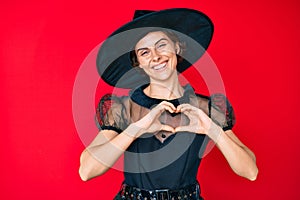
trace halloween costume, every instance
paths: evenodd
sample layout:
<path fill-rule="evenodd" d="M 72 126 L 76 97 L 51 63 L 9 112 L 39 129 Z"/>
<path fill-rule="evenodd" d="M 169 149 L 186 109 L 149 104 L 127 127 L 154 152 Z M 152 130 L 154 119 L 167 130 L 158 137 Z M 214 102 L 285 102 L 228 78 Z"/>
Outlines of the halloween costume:
<path fill-rule="evenodd" d="M 154 107 L 162 101 L 168 101 L 176 107 L 181 104 L 186 103 L 203 110 L 213 121 L 225 130 L 229 130 L 233 127 L 235 120 L 233 109 L 226 97 L 220 94 L 209 97 L 195 93 L 190 85 L 184 86 L 184 93 L 182 97 L 170 100 L 153 98 L 144 94 L 144 89 L 148 86 L 149 82 L 147 75 L 136 71 L 140 68 L 132 68 L 130 60 L 130 52 L 134 49 L 134 45 L 148 32 L 163 29 L 172 29 L 181 39 L 185 41 L 187 50 L 183 57 L 184 61 L 177 64 L 177 72 L 183 72 L 202 56 L 210 43 L 214 27 L 208 17 L 201 12 L 189 9 L 170 9 L 156 12 L 140 11 L 142 15 L 137 12 L 133 21 L 123 26 L 113 33 L 103 44 L 98 54 L 97 61 L 97 69 L 104 81 L 113 86 L 132 89 L 129 95 L 119 97 L 111 95 L 102 96 L 97 109 L 97 120 L 100 130 L 113 130 L 119 133 L 123 132 L 129 125 L 141 119 Z M 163 130 L 156 133 L 147 133 L 135 140 L 124 153 L 124 173 L 125 179 L 121 189 L 115 199 L 154 199 L 158 200 L 179 199 L 186 199 L 197 200 L 202 199 L 200 187 L 197 181 L 197 171 L 209 138 L 205 135 L 188 132 L 178 132 L 166 138 L 162 141 L 158 139 L 157 135 L 165 135 Z M 172 114 L 166 111 L 159 118 L 162 124 L 167 124 L 174 127 L 190 124 L 187 116 L 180 113 Z M 195 41 L 199 46 L 194 45 Z"/>

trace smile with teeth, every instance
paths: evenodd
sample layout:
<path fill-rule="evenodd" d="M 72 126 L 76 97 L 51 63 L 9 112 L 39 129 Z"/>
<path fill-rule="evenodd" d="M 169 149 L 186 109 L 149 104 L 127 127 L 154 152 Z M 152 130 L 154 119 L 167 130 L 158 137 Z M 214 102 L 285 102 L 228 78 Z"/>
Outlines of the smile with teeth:
<path fill-rule="evenodd" d="M 167 63 L 165 62 L 160 64 L 159 64 L 152 67 L 154 70 L 161 70 L 165 68 Z"/>

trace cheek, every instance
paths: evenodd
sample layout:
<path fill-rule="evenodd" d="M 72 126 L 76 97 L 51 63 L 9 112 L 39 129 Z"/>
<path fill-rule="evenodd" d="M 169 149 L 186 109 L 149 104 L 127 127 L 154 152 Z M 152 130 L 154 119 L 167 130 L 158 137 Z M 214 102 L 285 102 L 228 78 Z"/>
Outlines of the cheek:
<path fill-rule="evenodd" d="M 178 61 L 178 60 L 177 56 L 174 52 L 171 57 L 172 57 L 172 63 L 176 65 Z"/>
<path fill-rule="evenodd" d="M 148 66 L 149 60 L 149 59 L 142 57 L 144 58 L 137 58 L 138 64 L 139 62 L 139 67 L 144 68 L 142 67 Z"/>

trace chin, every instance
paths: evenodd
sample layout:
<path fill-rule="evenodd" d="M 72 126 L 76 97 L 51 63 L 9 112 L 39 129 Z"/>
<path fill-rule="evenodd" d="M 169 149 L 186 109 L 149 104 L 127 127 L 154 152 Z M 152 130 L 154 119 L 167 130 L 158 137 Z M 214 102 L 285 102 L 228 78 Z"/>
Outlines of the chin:
<path fill-rule="evenodd" d="M 151 79 L 158 81 L 168 81 L 173 79 L 177 79 L 178 77 L 177 73 L 175 72 L 175 75 L 174 72 L 172 73 L 158 74 L 151 76 Z"/>

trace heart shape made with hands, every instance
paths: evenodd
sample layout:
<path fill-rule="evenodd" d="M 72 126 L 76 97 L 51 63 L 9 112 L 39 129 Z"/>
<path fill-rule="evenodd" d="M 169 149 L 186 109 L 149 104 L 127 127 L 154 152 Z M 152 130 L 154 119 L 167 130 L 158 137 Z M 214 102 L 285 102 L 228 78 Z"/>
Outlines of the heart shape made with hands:
<path fill-rule="evenodd" d="M 160 123 L 163 124 L 168 125 L 174 128 L 174 129 L 180 126 L 185 126 L 189 125 L 190 121 L 190 120 L 185 114 L 178 112 L 180 113 L 171 113 L 168 111 L 164 111 L 159 118 Z"/>

